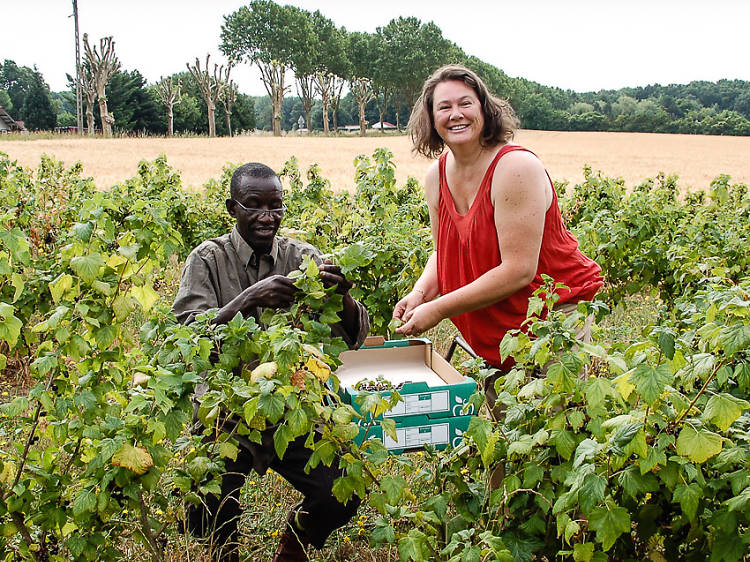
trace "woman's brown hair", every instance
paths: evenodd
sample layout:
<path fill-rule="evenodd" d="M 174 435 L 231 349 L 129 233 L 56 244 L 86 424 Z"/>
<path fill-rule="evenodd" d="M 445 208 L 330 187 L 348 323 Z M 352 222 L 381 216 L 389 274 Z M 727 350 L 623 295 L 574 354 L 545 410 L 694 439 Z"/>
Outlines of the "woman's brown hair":
<path fill-rule="evenodd" d="M 447 65 L 439 68 L 425 81 L 422 92 L 413 109 L 407 126 L 413 142 L 413 151 L 431 158 L 439 156 L 446 145 L 435 129 L 433 113 L 434 91 L 439 83 L 450 80 L 461 81 L 473 89 L 479 100 L 484 118 L 484 125 L 480 141 L 483 146 L 491 146 L 512 139 L 514 132 L 518 127 L 518 120 L 512 107 L 508 102 L 493 95 L 479 76 L 469 69 L 461 65 Z"/>

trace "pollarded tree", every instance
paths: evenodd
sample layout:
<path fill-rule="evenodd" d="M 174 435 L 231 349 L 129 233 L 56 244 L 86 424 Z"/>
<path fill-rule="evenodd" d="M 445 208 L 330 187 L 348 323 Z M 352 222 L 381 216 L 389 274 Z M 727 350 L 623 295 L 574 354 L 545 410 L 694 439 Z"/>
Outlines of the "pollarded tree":
<path fill-rule="evenodd" d="M 168 136 L 172 137 L 174 133 L 174 106 L 181 102 L 181 91 L 182 85 L 179 79 L 175 86 L 172 75 L 167 78 L 161 77 L 159 82 L 156 85 L 156 93 L 161 103 L 167 108 L 168 118 Z"/>
<path fill-rule="evenodd" d="M 109 80 L 120 67 L 120 63 L 114 51 L 114 42 L 111 36 L 100 39 L 99 52 L 94 45 L 93 50 L 88 43 L 88 36 L 84 32 L 84 62 L 90 69 L 95 82 L 96 94 L 98 98 L 103 135 L 107 137 L 111 136 L 114 117 L 108 112 L 107 103 L 106 87 Z"/>
<path fill-rule="evenodd" d="M 261 78 L 272 103 L 273 117 L 273 131 L 275 136 L 281 136 L 281 108 L 284 96 L 289 87 L 285 82 L 286 72 L 294 66 L 294 56 L 307 46 L 308 37 L 306 32 L 301 32 L 309 23 L 309 19 L 300 9 L 293 6 L 281 6 L 270 0 L 253 0 L 248 6 L 244 6 L 224 18 L 221 34 L 221 51 L 232 60 L 245 61 L 257 65 L 261 72 Z"/>
<path fill-rule="evenodd" d="M 372 86 L 372 77 L 377 71 L 375 64 L 377 57 L 375 47 L 377 39 L 374 35 L 361 32 L 352 32 L 347 35 L 347 51 L 350 64 L 348 80 L 350 90 L 359 110 L 360 136 L 366 136 L 366 127 L 365 110 L 366 106 L 375 96 Z"/>
<path fill-rule="evenodd" d="M 232 66 L 228 66 L 226 70 L 226 77 L 222 91 L 219 100 L 222 104 L 224 110 L 228 136 L 231 137 L 233 136 L 231 125 L 231 117 L 232 109 L 237 100 L 238 91 L 235 83 L 229 79 L 229 73 Z"/>
<path fill-rule="evenodd" d="M 324 133 L 330 133 L 328 117 L 329 109 L 333 105 L 337 108 L 344 82 L 344 77 L 347 73 L 348 61 L 345 45 L 345 31 L 338 29 L 332 20 L 324 16 L 321 12 L 316 10 L 311 16 L 314 30 L 318 38 L 318 49 L 316 59 L 315 83 L 318 92 L 321 96 L 323 111 L 323 125 Z M 336 127 L 335 116 L 334 117 L 334 128 Z"/>
<path fill-rule="evenodd" d="M 95 77 L 89 65 L 85 62 L 80 65 L 79 73 L 81 88 L 86 107 L 86 118 L 88 135 L 93 136 L 95 132 L 94 108 L 97 94 Z"/>
<path fill-rule="evenodd" d="M 195 65 L 191 67 L 189 63 L 185 63 L 188 69 L 194 78 L 200 90 L 206 104 L 208 113 L 209 137 L 216 137 L 215 111 L 216 101 L 220 98 L 226 82 L 222 80 L 222 74 L 224 70 L 223 64 L 220 66 L 214 63 L 213 76 L 209 71 L 209 63 L 210 55 L 207 55 L 205 69 L 201 70 L 199 59 L 196 56 Z M 227 71 L 227 81 L 228 79 L 229 71 Z"/>

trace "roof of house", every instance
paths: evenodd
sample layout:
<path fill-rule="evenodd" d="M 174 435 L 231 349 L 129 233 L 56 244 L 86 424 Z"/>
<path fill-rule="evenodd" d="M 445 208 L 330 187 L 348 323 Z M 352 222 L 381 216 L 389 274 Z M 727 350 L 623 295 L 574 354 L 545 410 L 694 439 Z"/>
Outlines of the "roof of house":
<path fill-rule="evenodd" d="M 0 119 L 8 126 L 10 130 L 23 130 L 23 122 L 16 122 L 5 110 L 1 105 L 0 108 Z"/>
<path fill-rule="evenodd" d="M 384 129 L 385 128 L 396 128 L 396 126 L 395 125 L 387 121 L 382 123 Z M 369 126 L 374 129 L 376 128 L 380 128 L 381 127 L 381 123 L 379 121 Z"/>

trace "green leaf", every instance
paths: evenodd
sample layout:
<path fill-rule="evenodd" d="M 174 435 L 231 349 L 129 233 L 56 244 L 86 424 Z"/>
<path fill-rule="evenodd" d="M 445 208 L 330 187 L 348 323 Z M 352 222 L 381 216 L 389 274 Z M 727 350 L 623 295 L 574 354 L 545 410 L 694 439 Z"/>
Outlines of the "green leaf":
<path fill-rule="evenodd" d="M 56 279 L 51 282 L 48 286 L 54 302 L 58 303 L 67 290 L 72 289 L 73 283 L 73 277 L 68 274 L 60 274 Z"/>
<path fill-rule="evenodd" d="M 105 264 L 105 262 L 100 253 L 95 252 L 86 256 L 79 256 L 71 259 L 70 265 L 74 272 L 82 278 L 86 283 L 91 284 L 97 277 L 99 273 L 99 269 Z"/>
<path fill-rule="evenodd" d="M 219 454 L 221 457 L 228 458 L 234 461 L 236 461 L 238 453 L 238 446 L 230 441 L 223 441 L 219 446 Z"/>
<path fill-rule="evenodd" d="M 106 325 L 96 329 L 93 332 L 95 341 L 99 350 L 106 350 L 113 343 L 116 336 L 116 330 L 115 326 L 110 325 Z"/>
<path fill-rule="evenodd" d="M 670 360 L 674 359 L 675 349 L 675 340 L 673 335 L 667 332 L 661 331 L 658 336 L 658 344 L 660 348 L 666 357 Z"/>
<path fill-rule="evenodd" d="M 594 552 L 594 546 L 595 546 L 593 542 L 586 542 L 588 543 L 576 544 L 574 545 L 573 558 L 574 562 L 591 562 Z"/>
<path fill-rule="evenodd" d="M 281 418 L 284 412 L 284 399 L 280 396 L 276 394 L 265 394 L 260 396 L 258 403 L 258 408 L 261 413 L 266 416 L 271 423 L 277 423 Z"/>
<path fill-rule="evenodd" d="M 687 457 L 692 461 L 698 463 L 702 463 L 719 453 L 722 448 L 722 436 L 704 429 L 697 430 L 690 425 L 686 425 L 680 433 L 677 439 L 676 446 L 676 450 L 679 455 Z"/>
<path fill-rule="evenodd" d="M 704 496 L 704 492 L 698 484 L 694 482 L 689 485 L 680 484 L 676 486 L 673 494 L 674 500 L 679 502 L 683 512 L 689 521 L 693 521 L 696 517 L 698 507 L 700 499 Z"/>
<path fill-rule="evenodd" d="M 112 456 L 112 465 L 125 468 L 138 475 L 144 475 L 153 465 L 153 460 L 150 454 L 146 449 L 132 446 L 128 443 L 123 443 L 119 450 Z"/>
<path fill-rule="evenodd" d="M 83 514 L 89 512 L 94 512 L 96 508 L 97 497 L 96 492 L 92 489 L 84 489 L 79 492 L 72 503 L 73 516 L 77 518 Z"/>
<path fill-rule="evenodd" d="M 23 325 L 21 320 L 14 315 L 15 310 L 13 306 L 4 302 L 0 302 L 0 340 L 4 340 L 8 345 L 11 350 L 15 347 Z"/>
<path fill-rule="evenodd" d="M 627 509 L 615 505 L 609 500 L 606 507 L 599 508 L 595 508 L 592 512 L 589 518 L 589 524 L 596 532 L 596 537 L 598 541 L 602 543 L 602 547 L 605 552 L 611 548 L 619 536 L 624 533 L 630 533 L 631 522 L 629 513 Z"/>
<path fill-rule="evenodd" d="M 720 341 L 724 348 L 725 354 L 732 355 L 743 350 L 747 350 L 750 346 L 750 324 L 738 322 L 729 325 L 722 328 L 720 332 Z"/>
<path fill-rule="evenodd" d="M 735 397 L 727 393 L 722 393 L 711 397 L 706 406 L 703 414 L 703 418 L 708 419 L 722 431 L 726 431 L 742 414 L 744 410 L 750 408 L 750 404 L 745 400 Z"/>
<path fill-rule="evenodd" d="M 385 493 L 388 503 L 392 505 L 398 505 L 400 502 L 407 485 L 406 480 L 400 476 L 385 476 L 381 479 L 380 486 L 381 490 Z"/>
<path fill-rule="evenodd" d="M 566 460 L 570 460 L 576 447 L 576 441 L 573 433 L 567 430 L 560 430 L 555 432 L 554 431 L 550 442 L 554 444 L 558 454 Z"/>
<path fill-rule="evenodd" d="M 289 443 L 295 438 L 289 426 L 285 424 L 283 424 L 278 427 L 274 433 L 274 446 L 276 453 L 279 458 L 283 458 Z"/>
<path fill-rule="evenodd" d="M 607 483 L 606 479 L 599 475 L 594 473 L 589 473 L 584 478 L 579 488 L 578 493 L 579 502 L 584 513 L 587 514 L 598 504 L 604 502 Z"/>
<path fill-rule="evenodd" d="M 11 276 L 11 284 L 15 289 L 13 297 L 12 302 L 16 302 L 21 295 L 25 286 L 23 279 L 20 274 L 14 272 Z"/>
<path fill-rule="evenodd" d="M 576 448 L 573 465 L 575 469 L 582 465 L 585 461 L 593 459 L 597 453 L 602 449 L 602 445 L 591 439 L 586 438 Z"/>
<path fill-rule="evenodd" d="M 671 382 L 673 377 L 667 365 L 660 365 L 655 368 L 646 364 L 638 364 L 631 375 L 630 380 L 636 387 L 637 392 L 643 397 L 647 404 L 652 405 L 657 401 L 667 385 Z"/>
<path fill-rule="evenodd" d="M 119 294 L 112 302 L 112 309 L 117 320 L 121 322 L 127 319 L 134 308 L 134 304 L 131 296 Z"/>

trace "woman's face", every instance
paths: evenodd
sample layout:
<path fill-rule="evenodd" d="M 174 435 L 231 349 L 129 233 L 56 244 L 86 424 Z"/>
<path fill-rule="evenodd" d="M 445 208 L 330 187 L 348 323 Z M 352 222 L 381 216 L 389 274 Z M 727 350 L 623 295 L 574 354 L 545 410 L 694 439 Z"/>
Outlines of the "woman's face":
<path fill-rule="evenodd" d="M 479 142 L 484 125 L 484 118 L 479 100 L 474 90 L 462 81 L 448 80 L 439 83 L 435 88 L 433 96 L 433 115 L 435 128 L 438 134 L 448 146 L 466 143 Z"/>

